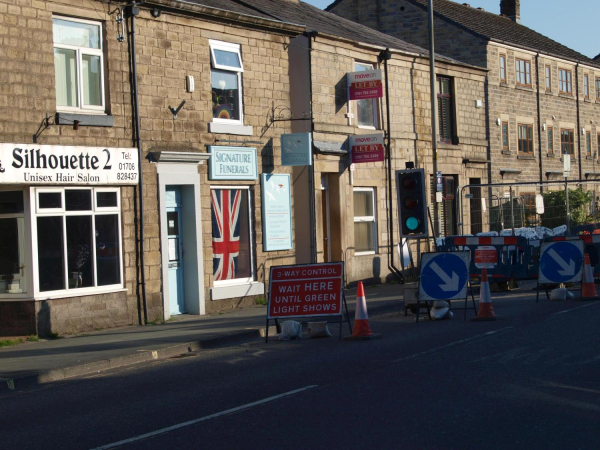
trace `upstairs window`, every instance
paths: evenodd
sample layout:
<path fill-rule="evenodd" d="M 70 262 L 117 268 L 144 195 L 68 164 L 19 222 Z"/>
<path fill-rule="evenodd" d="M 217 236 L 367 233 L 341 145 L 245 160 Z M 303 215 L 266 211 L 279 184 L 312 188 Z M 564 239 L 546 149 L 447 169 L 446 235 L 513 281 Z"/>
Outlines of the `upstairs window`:
<path fill-rule="evenodd" d="M 105 108 L 104 77 L 104 65 L 102 43 L 102 25 L 98 22 L 60 17 L 54 17 L 53 22 L 56 101 L 57 109 L 68 112 L 104 112 Z"/>
<path fill-rule="evenodd" d="M 585 99 L 589 99 L 589 79 L 587 74 L 585 75 L 584 76 L 584 97 Z"/>
<path fill-rule="evenodd" d="M 531 62 L 527 60 L 516 59 L 516 81 L 518 85 L 531 86 Z"/>
<path fill-rule="evenodd" d="M 591 134 L 588 130 L 586 133 L 586 155 L 591 157 Z"/>
<path fill-rule="evenodd" d="M 518 124 L 518 150 L 520 154 L 531 155 L 533 154 L 533 126 L 528 124 Z"/>
<path fill-rule="evenodd" d="M 553 153 L 554 146 L 553 139 L 553 127 L 549 127 L 547 128 L 548 146 L 548 153 L 551 154 Z"/>
<path fill-rule="evenodd" d="M 568 154 L 574 157 L 574 130 L 570 129 L 561 129 L 561 154 Z"/>
<path fill-rule="evenodd" d="M 596 78 L 595 82 L 596 88 L 596 99 L 599 100 L 600 100 L 600 78 Z"/>
<path fill-rule="evenodd" d="M 572 94 L 572 75 L 571 71 L 563 69 L 559 69 L 559 90 L 561 93 Z"/>
<path fill-rule="evenodd" d="M 454 117 L 452 103 L 452 82 L 450 78 L 446 77 L 437 77 L 438 89 L 437 99 L 438 103 L 439 127 L 440 141 L 446 143 L 452 143 L 454 136 Z"/>
<path fill-rule="evenodd" d="M 218 122 L 236 125 L 243 125 L 242 78 L 243 68 L 240 48 L 240 44 L 235 44 L 213 40 L 209 40 L 211 59 L 211 86 L 213 117 L 213 122 Z"/>
<path fill-rule="evenodd" d="M 506 55 L 502 54 L 500 54 L 500 60 L 499 58 L 500 68 L 500 80 L 503 84 L 507 82 L 506 71 Z"/>
<path fill-rule="evenodd" d="M 356 113 L 357 123 L 359 127 L 373 128 L 378 129 L 378 106 L 377 99 L 363 99 L 361 100 L 356 100 Z M 373 66 L 371 64 L 359 63 L 355 63 L 355 72 L 373 70 Z"/>
<path fill-rule="evenodd" d="M 548 65 L 546 65 L 545 68 L 545 81 L 546 91 L 549 92 L 551 91 L 551 67 Z"/>

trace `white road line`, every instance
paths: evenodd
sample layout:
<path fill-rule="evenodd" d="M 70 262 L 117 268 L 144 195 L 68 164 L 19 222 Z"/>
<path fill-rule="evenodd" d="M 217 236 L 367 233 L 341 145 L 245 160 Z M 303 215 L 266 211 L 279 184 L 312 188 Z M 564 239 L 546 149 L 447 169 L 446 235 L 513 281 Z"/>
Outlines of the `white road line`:
<path fill-rule="evenodd" d="M 149 438 L 198 423 L 230 414 L 242 411 L 256 406 L 270 402 L 286 397 L 294 395 L 303 391 L 318 387 L 317 385 L 312 385 L 284 393 L 261 400 L 237 407 L 196 419 L 178 424 L 141 435 L 102 446 L 92 450 L 99 450 L 110 449 L 134 442 Z"/>
<path fill-rule="evenodd" d="M 593 302 L 587 304 L 570 309 L 564 310 L 554 313 L 551 314 L 551 316 L 568 313 L 574 311 L 591 306 L 595 305 L 600 304 L 600 302 Z"/>
<path fill-rule="evenodd" d="M 498 333 L 506 331 L 514 328 L 511 326 L 488 332 L 468 338 L 453 342 L 449 344 L 431 349 L 426 351 L 411 355 L 406 357 L 391 361 L 393 363 L 395 363 L 409 360 L 430 354 L 444 349 L 465 343 L 479 339 Z"/>

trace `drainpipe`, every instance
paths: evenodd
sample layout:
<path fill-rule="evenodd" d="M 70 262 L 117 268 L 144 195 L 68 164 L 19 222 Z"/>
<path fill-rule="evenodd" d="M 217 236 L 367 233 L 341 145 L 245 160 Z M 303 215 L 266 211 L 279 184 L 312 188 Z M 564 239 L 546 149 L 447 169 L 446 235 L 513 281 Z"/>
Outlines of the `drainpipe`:
<path fill-rule="evenodd" d="M 542 141 L 541 136 L 542 130 L 541 119 L 542 121 L 541 113 L 541 109 L 540 78 L 539 51 L 536 55 L 536 61 L 537 83 L 537 106 L 538 122 L 537 120 L 538 128 L 538 139 L 539 145 L 538 149 L 539 163 L 539 173 L 540 183 L 543 183 L 543 168 L 542 145 Z M 543 192 L 543 184 L 540 184 L 540 192 Z"/>
<path fill-rule="evenodd" d="M 401 284 L 404 284 L 404 278 L 400 270 L 394 265 L 394 233 L 393 198 L 392 196 L 393 192 L 392 185 L 393 181 L 392 174 L 391 141 L 390 101 L 389 90 L 388 67 L 388 61 L 392 56 L 388 48 L 381 53 L 380 57 L 384 62 L 386 93 L 386 108 L 387 128 L 386 151 L 388 175 L 388 193 L 387 197 L 388 209 L 389 231 L 388 244 L 388 268 L 398 279 Z"/>
<path fill-rule="evenodd" d="M 135 128 L 135 140 L 137 145 L 138 153 L 139 180 L 138 184 L 139 200 L 139 220 L 140 240 L 139 244 L 140 260 L 140 273 L 141 279 L 138 285 L 141 289 L 141 295 L 144 317 L 143 326 L 148 322 L 148 312 L 146 291 L 145 270 L 145 245 L 144 212 L 144 199 L 142 161 L 142 144 L 140 134 L 141 127 L 139 109 L 138 85 L 136 53 L 135 28 L 135 18 L 139 13 L 139 9 L 136 5 L 136 1 L 132 3 L 128 5 L 131 21 L 131 28 L 130 32 L 131 38 L 131 64 L 134 100 Z"/>
<path fill-rule="evenodd" d="M 310 236 L 311 256 L 311 263 L 317 263 L 317 253 L 316 244 L 317 240 L 316 233 L 316 213 L 315 209 L 316 205 L 315 198 L 315 186 L 314 151 L 311 151 L 311 164 L 309 167 L 309 207 L 310 223 L 312 228 Z M 312 97 L 313 93 L 312 84 L 312 39 L 316 37 L 318 33 L 315 30 L 303 33 L 308 37 L 308 50 L 309 62 L 308 66 L 309 74 L 309 85 L 310 119 L 311 128 L 310 129 L 312 146 L 314 146 L 314 130 L 313 107 L 313 102 Z"/>
<path fill-rule="evenodd" d="M 583 164 L 581 149 L 581 140 L 582 142 L 581 135 L 580 111 L 579 90 L 579 62 L 576 65 L 575 77 L 576 93 L 576 102 L 577 124 L 578 146 L 579 172 L 579 176 L 578 177 L 581 181 L 582 177 L 582 162 Z"/>

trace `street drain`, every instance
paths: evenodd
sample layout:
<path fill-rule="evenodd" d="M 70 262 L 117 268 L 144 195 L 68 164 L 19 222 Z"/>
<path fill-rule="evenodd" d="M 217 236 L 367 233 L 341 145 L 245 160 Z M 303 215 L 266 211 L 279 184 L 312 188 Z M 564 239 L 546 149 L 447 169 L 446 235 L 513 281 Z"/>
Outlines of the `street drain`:
<path fill-rule="evenodd" d="M 179 359 L 189 357 L 196 357 L 197 355 L 198 354 L 194 353 L 189 352 L 189 353 L 182 354 L 171 357 L 170 359 Z"/>

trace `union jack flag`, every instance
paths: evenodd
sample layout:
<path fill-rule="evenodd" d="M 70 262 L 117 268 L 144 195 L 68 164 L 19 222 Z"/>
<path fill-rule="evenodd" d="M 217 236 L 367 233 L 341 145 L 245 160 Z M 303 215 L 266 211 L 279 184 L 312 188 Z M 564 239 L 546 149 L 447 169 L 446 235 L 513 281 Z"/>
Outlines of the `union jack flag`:
<path fill-rule="evenodd" d="M 214 189 L 211 193 L 212 229 L 213 271 L 215 281 L 232 279 L 236 278 L 240 245 L 240 206 L 242 198 L 242 190 Z"/>

